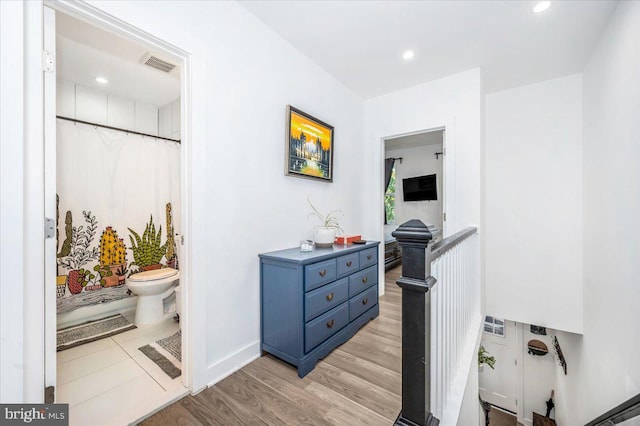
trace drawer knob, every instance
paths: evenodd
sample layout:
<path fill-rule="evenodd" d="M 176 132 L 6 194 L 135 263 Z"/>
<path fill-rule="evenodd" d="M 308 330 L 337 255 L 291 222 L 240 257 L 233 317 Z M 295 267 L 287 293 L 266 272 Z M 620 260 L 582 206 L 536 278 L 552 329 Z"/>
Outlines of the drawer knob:
<path fill-rule="evenodd" d="M 327 271 L 325 270 L 321 270 L 323 271 L 319 271 L 319 275 L 322 277 L 324 277 L 325 276 Z"/>
<path fill-rule="evenodd" d="M 352 265 L 352 261 L 348 261 L 347 263 L 346 261 L 346 266 L 349 267 L 353 266 Z"/>
<path fill-rule="evenodd" d="M 373 255 L 367 255 L 367 259 L 370 260 L 371 260 L 372 256 Z"/>
<path fill-rule="evenodd" d="M 333 319 L 329 321 L 326 324 L 327 328 L 332 328 L 334 324 L 334 320 Z"/>
<path fill-rule="evenodd" d="M 331 301 L 334 297 L 334 293 L 332 291 L 330 294 L 326 295 L 326 299 L 327 301 Z"/>
<path fill-rule="evenodd" d="M 363 306 L 364 305 L 367 305 L 368 301 L 368 298 L 364 298 L 362 301 Z"/>
<path fill-rule="evenodd" d="M 362 278 L 362 282 L 365 283 L 369 282 L 368 281 L 368 277 L 366 276 Z"/>

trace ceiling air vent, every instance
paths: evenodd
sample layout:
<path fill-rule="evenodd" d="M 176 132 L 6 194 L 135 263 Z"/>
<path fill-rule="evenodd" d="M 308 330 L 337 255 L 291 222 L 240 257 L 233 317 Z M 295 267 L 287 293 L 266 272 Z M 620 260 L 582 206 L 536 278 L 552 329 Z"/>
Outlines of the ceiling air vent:
<path fill-rule="evenodd" d="M 150 53 L 148 53 L 142 58 L 141 62 L 144 64 L 164 72 L 171 72 L 176 66 L 176 65 L 162 59 Z"/>

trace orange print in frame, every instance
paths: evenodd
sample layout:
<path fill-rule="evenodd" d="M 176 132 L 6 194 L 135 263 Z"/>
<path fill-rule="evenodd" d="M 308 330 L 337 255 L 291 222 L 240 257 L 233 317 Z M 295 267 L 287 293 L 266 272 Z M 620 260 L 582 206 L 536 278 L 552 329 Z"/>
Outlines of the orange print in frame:
<path fill-rule="evenodd" d="M 334 127 L 298 109 L 287 105 L 287 129 L 285 174 L 301 177 L 318 179 L 333 182 L 333 141 Z"/>

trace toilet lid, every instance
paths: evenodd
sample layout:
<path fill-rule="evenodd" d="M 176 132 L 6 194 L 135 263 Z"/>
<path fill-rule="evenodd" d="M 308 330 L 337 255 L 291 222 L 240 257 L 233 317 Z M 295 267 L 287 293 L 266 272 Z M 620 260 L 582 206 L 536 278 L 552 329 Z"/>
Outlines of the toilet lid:
<path fill-rule="evenodd" d="M 148 281 L 157 280 L 170 277 L 175 275 L 179 272 L 172 268 L 161 268 L 142 272 L 131 275 L 128 279 L 130 281 Z"/>

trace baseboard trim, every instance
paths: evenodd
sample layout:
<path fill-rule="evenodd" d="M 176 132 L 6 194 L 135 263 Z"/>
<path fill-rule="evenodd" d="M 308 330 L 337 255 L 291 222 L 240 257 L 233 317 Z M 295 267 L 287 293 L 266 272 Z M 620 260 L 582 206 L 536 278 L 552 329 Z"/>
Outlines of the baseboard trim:
<path fill-rule="evenodd" d="M 219 361 L 209 365 L 206 370 L 207 384 L 206 388 L 210 387 L 237 371 L 246 365 L 260 357 L 260 341 L 257 340 L 231 354 Z M 205 389 L 201 389 L 193 393 L 196 393 Z"/>

